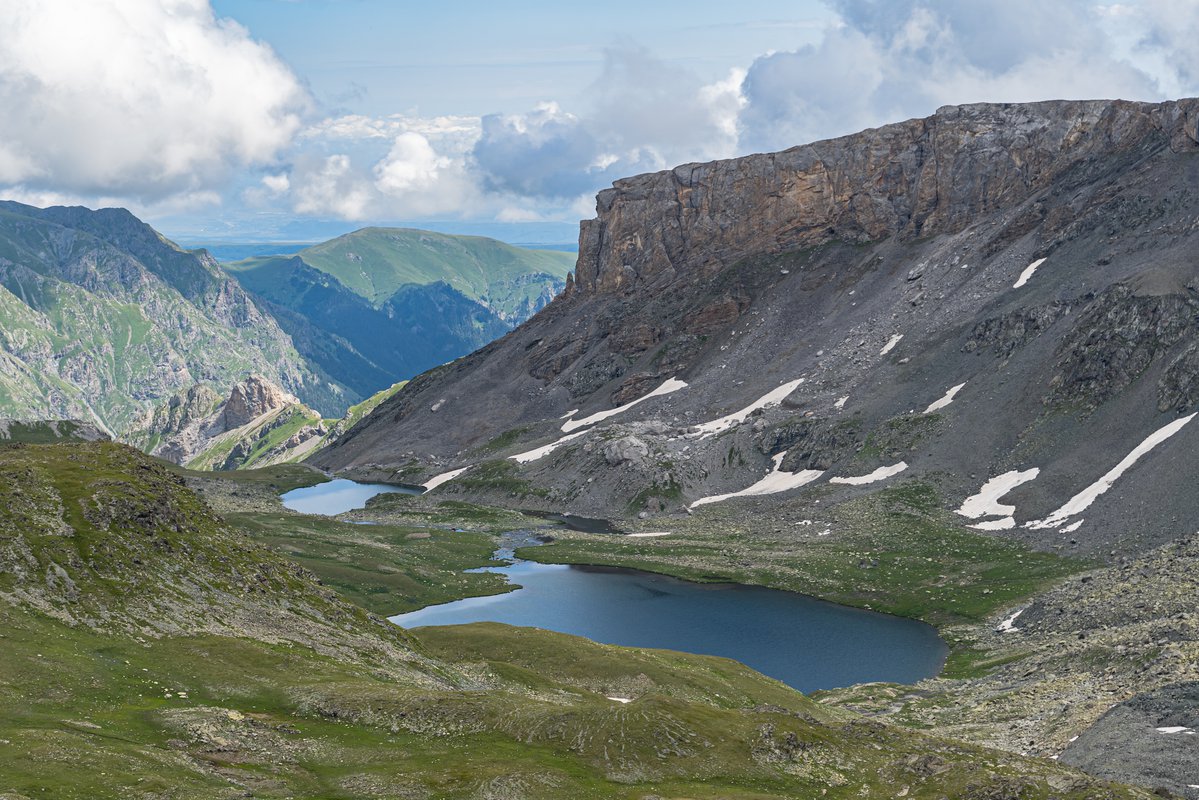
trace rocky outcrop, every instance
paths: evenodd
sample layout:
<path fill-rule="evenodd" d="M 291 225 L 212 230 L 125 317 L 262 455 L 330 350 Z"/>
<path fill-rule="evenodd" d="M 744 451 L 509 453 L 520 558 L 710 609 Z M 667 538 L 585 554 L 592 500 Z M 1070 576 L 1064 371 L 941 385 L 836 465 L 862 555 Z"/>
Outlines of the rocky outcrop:
<path fill-rule="evenodd" d="M 250 375 L 233 386 L 227 398 L 223 398 L 207 385 L 196 385 L 174 396 L 147 416 L 127 438 L 132 443 L 152 454 L 176 463 L 204 468 L 235 469 L 257 461 L 263 465 L 288 457 L 290 442 L 297 448 L 314 436 L 324 436 L 327 432 L 318 413 L 307 408 L 294 396 L 261 375 Z M 264 450 L 264 442 L 280 439 Z"/>
<path fill-rule="evenodd" d="M 233 387 L 224 405 L 223 412 L 226 430 L 230 430 L 247 424 L 271 412 L 300 402 L 297 398 L 260 375 L 251 375 Z"/>
<path fill-rule="evenodd" d="M 1100 101 L 958 106 L 942 108 L 932 116 L 773 153 L 703 164 L 687 164 L 665 171 L 620 180 L 597 196 L 597 219 L 582 222 L 573 291 L 585 294 L 624 292 L 641 283 L 657 284 L 678 278 L 703 279 L 749 255 L 780 252 L 834 241 L 873 241 L 895 236 L 907 239 L 959 231 L 988 212 L 1013 207 L 1073 171 L 1082 177 L 1097 161 L 1139 151 L 1154 138 L 1177 152 L 1198 149 L 1199 100 L 1158 104 Z"/>
<path fill-rule="evenodd" d="M 1080 404 L 1092 408 L 1121 392 L 1186 336 L 1194 334 L 1199 314 L 1199 300 L 1188 292 L 1143 294 L 1124 284 L 1117 284 L 1104 292 L 1083 309 L 1063 345 L 1057 374 L 1053 377 L 1047 402 Z M 1185 383 L 1184 359 L 1174 369 L 1176 384 Z"/>

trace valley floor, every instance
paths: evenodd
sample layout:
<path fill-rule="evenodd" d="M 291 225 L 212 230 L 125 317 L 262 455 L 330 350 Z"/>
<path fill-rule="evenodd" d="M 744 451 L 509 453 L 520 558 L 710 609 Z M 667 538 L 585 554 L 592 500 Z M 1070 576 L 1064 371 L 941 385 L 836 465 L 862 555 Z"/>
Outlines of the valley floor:
<path fill-rule="evenodd" d="M 547 524 L 516 512 L 400 495 L 385 495 L 341 520 L 287 513 L 276 500 L 279 491 L 324 479 L 300 466 L 218 476 L 168 469 L 121 445 L 102 444 L 0 448 L 0 798 L 177 798 L 242 797 L 733 798 L 802 797 L 1120 798 L 1150 796 L 1044 759 L 1021 756 L 982 723 L 983 709 L 960 720 L 945 706 L 984 696 L 993 646 L 979 630 L 1015 600 L 1086 566 L 967 539 L 941 541 L 941 548 L 961 556 L 934 576 L 925 554 L 886 550 L 882 532 L 910 515 L 907 547 L 938 523 L 917 490 L 884 497 L 858 511 L 880 522 L 821 550 L 822 559 L 782 561 L 773 574 L 762 565 L 798 541 L 732 526 L 732 518 L 697 518 L 667 536 L 624 538 L 566 534 L 534 555 L 628 562 L 703 578 L 734 578 L 792 588 L 823 573 L 808 592 L 935 619 L 957 646 L 949 674 L 984 677 L 945 679 L 910 689 L 871 685 L 811 699 L 727 659 L 601 645 L 561 634 L 489 624 L 404 632 L 373 615 L 506 588 L 491 575 L 462 571 L 489 562 L 498 532 Z M 1027 706 L 1034 721 L 1056 714 L 1032 691 Z M 1029 569 L 1024 583 L 1006 589 L 1021 562 Z M 906 589 L 883 591 L 896 575 L 906 575 Z M 851 581 L 850 568 L 881 578 Z"/>

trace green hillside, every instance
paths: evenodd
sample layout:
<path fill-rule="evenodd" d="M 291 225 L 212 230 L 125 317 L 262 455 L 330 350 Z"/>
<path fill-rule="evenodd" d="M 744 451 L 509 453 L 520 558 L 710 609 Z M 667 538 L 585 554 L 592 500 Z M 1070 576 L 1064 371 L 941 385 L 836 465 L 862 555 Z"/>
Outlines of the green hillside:
<path fill-rule="evenodd" d="M 484 237 L 455 236 L 409 229 L 367 228 L 293 254 L 251 258 L 225 265 L 231 275 L 272 315 L 308 361 L 361 398 L 370 396 L 383 387 L 454 360 L 490 343 L 535 314 L 562 290 L 575 259 L 571 253 L 522 249 Z"/>
<path fill-rule="evenodd" d="M 576 255 L 566 252 L 522 249 L 487 237 L 451 235 L 405 228 L 365 228 L 308 248 L 297 254 L 305 263 L 337 279 L 341 284 L 378 307 L 404 286 L 444 282 L 468 298 L 479 301 L 505 319 L 520 316 L 523 310 L 536 303 L 547 277 L 561 282 L 573 268 Z M 259 269 L 286 256 L 249 259 L 229 265 L 231 270 Z"/>

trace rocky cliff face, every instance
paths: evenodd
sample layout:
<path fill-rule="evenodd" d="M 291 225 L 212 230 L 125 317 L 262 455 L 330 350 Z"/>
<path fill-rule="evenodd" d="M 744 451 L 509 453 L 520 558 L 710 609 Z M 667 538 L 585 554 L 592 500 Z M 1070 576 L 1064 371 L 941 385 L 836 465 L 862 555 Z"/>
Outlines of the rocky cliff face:
<path fill-rule="evenodd" d="M 419 377 L 316 460 L 323 466 L 405 479 L 468 468 L 438 492 L 601 514 L 704 512 L 696 502 L 752 490 L 766 504 L 832 503 L 903 480 L 932 482 L 948 508 L 986 509 L 961 521 L 1066 552 L 1102 554 L 1140 548 L 1172 538 L 1180 521 L 1199 516 L 1199 502 L 1184 477 L 1199 467 L 1199 423 L 1190 425 L 1196 379 L 1199 218 L 1199 100 L 1165 103 L 1067 102 L 949 107 L 933 116 L 777 153 L 684 167 L 623 180 L 599 195 L 597 218 L 582 225 L 578 268 L 569 290 L 514 333 L 463 359 Z M 1009 473 L 1027 476 L 984 503 L 984 484 Z M 761 496 L 763 475 L 769 487 L 793 488 Z"/>
<path fill-rule="evenodd" d="M 225 424 L 227 431 L 242 426 L 266 414 L 289 405 L 299 404 L 298 398 L 287 392 L 260 375 L 252 375 L 233 387 L 223 409 Z"/>
<path fill-rule="evenodd" d="M 1130 158 L 1156 144 L 1164 144 L 1174 153 L 1199 149 L 1199 102 L 1186 101 L 1157 104 L 1093 101 L 944 107 L 936 115 L 774 153 L 703 164 L 686 164 L 671 170 L 622 179 L 597 196 L 597 219 L 583 222 L 573 290 L 579 293 L 614 293 L 638 286 L 706 278 L 750 255 L 770 254 L 836 241 L 871 242 L 897 236 L 900 240 L 956 233 L 994 211 L 1012 208 L 1066 177 L 1078 183 L 1096 179 L 1113 160 Z"/>

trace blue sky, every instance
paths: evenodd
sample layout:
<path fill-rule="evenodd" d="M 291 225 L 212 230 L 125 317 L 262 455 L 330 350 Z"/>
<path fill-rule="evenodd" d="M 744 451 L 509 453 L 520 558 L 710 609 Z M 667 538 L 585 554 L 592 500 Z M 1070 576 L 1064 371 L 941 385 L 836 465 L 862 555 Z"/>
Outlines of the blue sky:
<path fill-rule="evenodd" d="M 602 69 L 605 48 L 635 41 L 649 47 L 659 59 L 694 70 L 709 82 L 722 78 L 732 67 L 742 67 L 767 50 L 789 49 L 819 40 L 821 29 L 834 19 L 829 8 L 816 1 L 783 3 L 773 0 L 743 0 L 737 3 L 708 0 L 613 0 L 601 3 L 555 2 L 381 2 L 377 0 L 337 0 L 290 2 L 279 0 L 221 0 L 212 3 L 218 14 L 238 20 L 256 36 L 270 42 L 279 55 L 306 78 L 316 97 L 328 108 L 378 115 L 400 112 L 430 116 L 471 113 L 521 112 L 544 100 L 575 101 L 583 95 Z"/>
<path fill-rule="evenodd" d="M 38 204 L 124 205 L 180 241 L 318 240 L 365 224 L 404 224 L 489 234 L 516 241 L 564 242 L 573 238 L 579 219 L 593 215 L 595 192 L 622 176 L 698 161 L 782 148 L 936 111 L 948 103 L 1106 97 L 1155 100 L 1199 93 L 1199 8 L 1195 0 L 809 0 L 542 2 L 383 2 L 376 0 L 33 0 L 7 0 L 0 27 L 0 197 Z"/>

